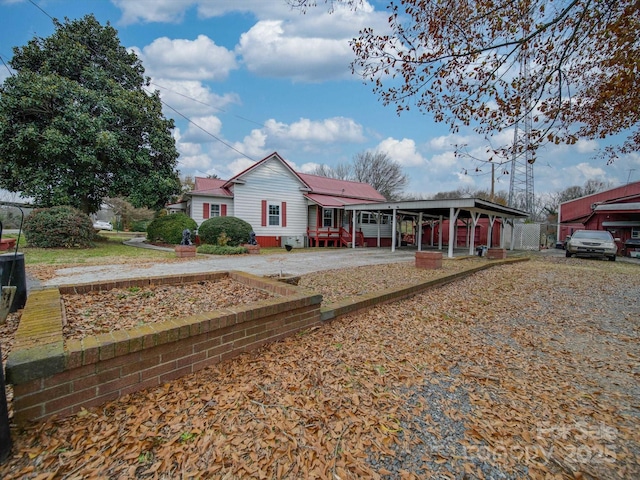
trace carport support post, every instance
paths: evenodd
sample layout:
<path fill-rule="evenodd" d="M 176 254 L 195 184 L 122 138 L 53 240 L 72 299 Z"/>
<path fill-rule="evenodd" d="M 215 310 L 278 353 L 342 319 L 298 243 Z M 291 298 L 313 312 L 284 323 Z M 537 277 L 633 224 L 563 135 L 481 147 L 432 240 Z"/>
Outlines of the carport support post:
<path fill-rule="evenodd" d="M 442 250 L 443 243 L 442 240 L 442 233 L 443 217 L 441 214 L 439 217 L 439 221 L 438 242 L 438 249 L 441 250 Z"/>
<path fill-rule="evenodd" d="M 418 241 L 418 251 L 421 251 L 422 239 L 422 224 L 423 216 L 422 212 L 420 212 L 418 218 L 418 233 L 417 237 Z"/>
<path fill-rule="evenodd" d="M 475 212 L 471 211 L 470 213 L 472 221 L 472 228 L 470 234 L 469 256 L 470 255 L 474 255 L 475 243 L 475 232 L 477 224 L 478 221 L 480 216 L 480 212 Z"/>
<path fill-rule="evenodd" d="M 515 234 L 515 217 L 511 219 L 511 237 L 510 250 L 512 251 L 514 250 Z"/>
<path fill-rule="evenodd" d="M 436 221 L 432 220 L 430 222 L 430 230 L 431 228 L 430 235 L 430 246 L 433 247 L 434 247 L 434 238 L 435 222 Z"/>
<path fill-rule="evenodd" d="M 494 224 L 496 217 L 495 215 L 489 215 L 489 228 L 487 242 L 487 247 L 490 248 L 492 247 L 492 240 L 493 230 Z"/>
<path fill-rule="evenodd" d="M 460 209 L 455 210 L 453 207 L 450 207 L 449 224 L 449 237 L 448 254 L 448 258 L 453 258 L 454 256 L 453 251 L 454 253 L 455 231 L 456 231 L 457 217 L 460 211 Z"/>
<path fill-rule="evenodd" d="M 396 210 L 396 208 L 393 208 L 392 213 L 393 217 L 392 226 L 392 241 L 391 252 L 395 252 L 396 244 L 397 230 L 396 232 L 397 227 Z"/>

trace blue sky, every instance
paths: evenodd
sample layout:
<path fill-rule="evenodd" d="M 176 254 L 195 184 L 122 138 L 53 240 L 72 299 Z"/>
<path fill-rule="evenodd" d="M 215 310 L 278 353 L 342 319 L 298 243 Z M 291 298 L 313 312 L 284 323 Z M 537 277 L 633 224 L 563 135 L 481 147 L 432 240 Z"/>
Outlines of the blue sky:
<path fill-rule="evenodd" d="M 164 114 L 176 121 L 175 137 L 180 155 L 178 167 L 182 174 L 202 176 L 213 173 L 227 179 L 275 150 L 302 172 L 309 172 L 322 163 L 330 166 L 351 161 L 355 153 L 376 149 L 386 152 L 411 177 L 406 192 L 427 195 L 459 188 L 490 189 L 490 169 L 471 160 L 454 157 L 454 144 L 466 144 L 469 152 L 485 157 L 486 141 L 469 129 L 452 135 L 444 125 L 435 123 L 430 115 L 413 111 L 398 117 L 393 106 L 383 106 L 367 84 L 351 74 L 349 63 L 354 58 L 348 43 L 362 27 L 386 28 L 386 2 L 372 0 L 357 12 L 339 8 L 330 16 L 322 5 L 303 14 L 291 10 L 284 0 L 33 0 L 51 17 L 76 19 L 92 12 L 103 25 L 108 21 L 118 30 L 121 44 L 136 51 L 164 102 L 202 128 L 198 128 L 167 107 Z M 614 186 L 640 180 L 640 154 L 623 157 L 610 166 L 596 158 L 597 141 L 581 141 L 572 146 L 549 146 L 539 152 L 534 167 L 535 194 L 558 191 L 593 178 L 611 182 Z M 48 36 L 54 31 L 50 18 L 28 0 L 0 0 L 0 55 L 5 62 L 12 57 L 12 47 L 25 45 L 34 36 Z M 509 178 L 496 168 L 496 190 L 509 190 Z M 0 64 L 0 82 L 10 73 Z M 500 133 L 501 138 L 513 139 L 512 130 Z"/>

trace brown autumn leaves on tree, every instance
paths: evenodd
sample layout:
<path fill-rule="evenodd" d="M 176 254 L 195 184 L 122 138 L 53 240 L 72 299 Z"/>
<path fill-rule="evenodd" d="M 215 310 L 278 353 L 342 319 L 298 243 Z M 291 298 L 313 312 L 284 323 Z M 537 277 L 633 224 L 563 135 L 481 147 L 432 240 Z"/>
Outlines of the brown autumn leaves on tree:
<path fill-rule="evenodd" d="M 431 113 L 437 121 L 446 122 L 454 133 L 463 125 L 471 125 L 478 133 L 488 137 L 521 121 L 530 113 L 532 117 L 530 148 L 534 149 L 547 142 L 573 144 L 580 138 L 601 139 L 622 133 L 626 138 L 617 145 L 606 147 L 602 153 L 611 163 L 619 155 L 640 149 L 640 108 L 640 40 L 640 1 L 631 0 L 403 0 L 388 3 L 388 30 L 380 33 L 366 27 L 351 43 L 356 57 L 352 64 L 353 72 L 372 83 L 374 91 L 385 105 L 395 105 L 399 113 L 412 108 Z M 356 10 L 364 5 L 362 0 L 324 0 L 330 12 L 340 4 Z M 308 0 L 289 0 L 290 4 L 304 11 L 318 3 Z M 512 151 L 510 146 L 494 146 L 494 154 L 510 157 Z M 528 64 L 526 71 L 520 67 L 524 63 Z"/>

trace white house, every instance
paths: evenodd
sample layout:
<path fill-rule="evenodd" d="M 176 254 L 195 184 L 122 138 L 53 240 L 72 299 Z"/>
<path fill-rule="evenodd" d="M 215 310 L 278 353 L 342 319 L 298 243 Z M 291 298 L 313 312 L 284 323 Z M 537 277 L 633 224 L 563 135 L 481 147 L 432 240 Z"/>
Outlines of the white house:
<path fill-rule="evenodd" d="M 228 180 L 195 177 L 195 187 L 188 195 L 186 211 L 199 225 L 206 219 L 216 216 L 233 216 L 243 219 L 252 226 L 259 244 L 265 247 L 289 245 L 294 247 L 315 246 L 347 246 L 353 239 L 352 212 L 345 212 L 345 205 L 372 203 L 372 212 L 360 211 L 356 222 L 356 245 L 364 245 L 369 238 L 369 245 L 375 245 L 374 238 L 391 238 L 391 223 L 388 216 L 376 215 L 374 205 L 386 201 L 370 184 L 335 179 L 296 172 L 275 152 Z"/>

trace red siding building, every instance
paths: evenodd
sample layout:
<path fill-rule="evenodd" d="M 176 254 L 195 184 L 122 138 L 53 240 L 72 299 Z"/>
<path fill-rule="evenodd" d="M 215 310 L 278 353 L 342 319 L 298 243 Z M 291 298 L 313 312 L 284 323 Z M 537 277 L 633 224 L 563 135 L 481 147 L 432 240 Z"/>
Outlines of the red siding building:
<path fill-rule="evenodd" d="M 620 255 L 630 256 L 640 252 L 640 182 L 629 183 L 629 184 L 562 203 L 559 208 L 559 239 L 564 239 L 578 229 L 599 230 L 609 230 L 615 238 L 620 239 L 618 246 Z"/>

